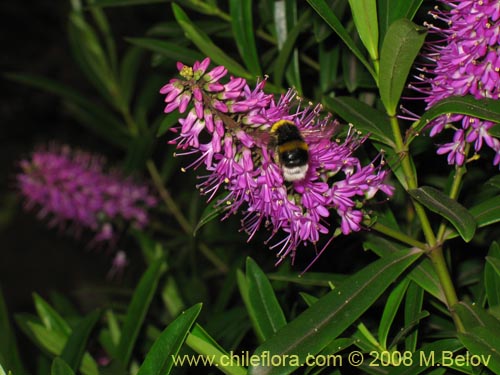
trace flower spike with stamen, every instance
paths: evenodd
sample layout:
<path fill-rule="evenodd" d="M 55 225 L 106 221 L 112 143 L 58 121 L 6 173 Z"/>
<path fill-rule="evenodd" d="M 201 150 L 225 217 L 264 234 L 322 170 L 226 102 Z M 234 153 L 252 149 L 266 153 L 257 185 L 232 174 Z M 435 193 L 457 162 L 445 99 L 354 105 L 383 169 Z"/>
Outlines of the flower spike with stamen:
<path fill-rule="evenodd" d="M 209 59 L 205 59 L 190 68 L 178 63 L 181 79 L 173 79 L 159 91 L 166 96 L 165 113 L 178 109 L 180 113 L 188 112 L 179 121 L 180 126 L 171 130 L 177 135 L 171 142 L 188 153 L 195 151 L 197 158 L 191 165 L 194 169 L 204 165 L 208 173 L 199 177 L 201 182 L 197 186 L 201 193 L 212 199 L 219 194 L 216 205 L 227 212 L 224 218 L 243 210 L 242 228 L 251 239 L 262 226 L 271 232 L 267 242 L 274 241 L 269 248 L 277 250 L 278 264 L 289 255 L 294 259 L 298 247 L 303 244 L 315 244 L 323 237 L 333 233 L 332 225 L 338 226 L 345 235 L 361 229 L 361 221 L 367 213 L 363 209 L 363 204 L 381 190 L 387 195 L 392 195 L 393 187 L 384 183 L 387 172 L 374 162 L 365 167 L 352 153 L 366 140 L 351 129 L 343 142 L 331 140 L 340 124 L 329 114 L 323 115 L 321 105 L 304 104 L 292 88 L 275 100 L 273 95 L 263 92 L 267 79 L 259 80 L 253 89 L 243 78 L 231 77 L 225 79 L 226 69 L 219 66 L 206 73 Z M 296 143 L 290 142 L 282 149 L 294 151 L 298 144 L 307 152 L 307 166 L 297 178 L 289 179 L 284 173 L 274 125 L 279 122 L 289 127 L 297 139 Z M 331 212 L 337 212 L 338 219 L 333 218 Z"/>
<path fill-rule="evenodd" d="M 427 42 L 427 48 L 424 54 L 429 63 L 421 68 L 422 74 L 415 78 L 421 81 L 410 86 L 424 95 L 428 109 L 441 100 L 453 96 L 473 95 L 477 99 L 487 98 L 500 99 L 500 0 L 440 0 L 449 10 L 441 10 L 437 7 L 430 12 L 434 19 L 443 24 L 443 27 L 427 24 L 430 33 L 438 35 L 437 41 Z M 469 143 L 477 154 L 486 145 L 495 152 L 493 165 L 500 165 L 500 141 L 488 132 L 495 124 L 490 121 L 480 120 L 471 116 L 459 114 L 441 115 L 429 123 L 427 127 L 433 137 L 447 129 L 452 129 L 455 133 L 452 142 L 442 144 L 438 147 L 437 154 L 447 154 L 448 163 L 461 166 L 467 161 L 466 146 Z"/>

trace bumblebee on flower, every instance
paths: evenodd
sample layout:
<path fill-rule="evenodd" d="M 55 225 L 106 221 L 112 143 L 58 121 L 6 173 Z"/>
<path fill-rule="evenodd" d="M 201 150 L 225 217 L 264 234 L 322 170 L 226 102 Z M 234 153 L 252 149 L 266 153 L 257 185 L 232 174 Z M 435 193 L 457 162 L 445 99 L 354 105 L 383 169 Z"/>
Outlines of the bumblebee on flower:
<path fill-rule="evenodd" d="M 251 239 L 262 225 L 271 232 L 269 239 L 283 235 L 270 247 L 278 250 L 278 263 L 290 254 L 293 259 L 299 244 L 318 243 L 321 234 L 332 236 L 330 210 L 336 211 L 340 218 L 340 229 L 344 235 L 360 229 L 365 213 L 362 208 L 363 200 L 371 199 L 379 189 L 391 196 L 394 188 L 384 183 L 387 173 L 380 164 L 365 166 L 352 154 L 366 139 L 351 128 L 345 140 L 332 140 L 340 124 L 329 115 L 323 115 L 321 105 L 304 104 L 292 88 L 275 102 L 274 96 L 263 91 L 266 80 L 260 80 L 252 90 L 243 78 L 230 77 L 225 84 L 221 82 L 228 70 L 220 66 L 206 72 L 211 60 L 207 58 L 190 68 L 178 62 L 181 79 L 173 79 L 159 91 L 165 95 L 165 112 L 176 110 L 186 115 L 173 130 L 178 135 L 170 142 L 182 151 L 176 155 L 194 154 L 198 156 L 187 168 L 196 169 L 203 165 L 208 172 L 200 178 L 204 181 L 198 185 L 200 192 L 211 199 L 223 188 L 227 194 L 217 204 L 226 206 L 226 217 L 243 210 L 242 227 Z M 203 132 L 208 142 L 200 143 L 200 136 Z"/>

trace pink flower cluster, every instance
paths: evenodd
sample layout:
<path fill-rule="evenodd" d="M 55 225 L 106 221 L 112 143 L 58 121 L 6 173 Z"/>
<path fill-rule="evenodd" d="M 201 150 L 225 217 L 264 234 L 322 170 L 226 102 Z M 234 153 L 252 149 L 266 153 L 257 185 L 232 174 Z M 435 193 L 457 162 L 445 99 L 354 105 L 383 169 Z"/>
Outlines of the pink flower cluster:
<path fill-rule="evenodd" d="M 394 188 L 384 183 L 388 172 L 380 167 L 384 164 L 372 162 L 364 167 L 353 153 L 364 140 L 351 127 L 344 141 L 331 140 L 339 123 L 332 120 L 330 114 L 322 115 L 320 106 L 303 105 L 294 90 L 290 90 L 276 101 L 273 95 L 264 93 L 265 80 L 259 81 L 252 89 L 243 78 L 231 77 L 224 79 L 228 70 L 221 65 L 207 72 L 210 62 L 208 58 L 189 67 L 178 62 L 181 79 L 174 78 L 159 91 L 165 95 L 165 113 L 176 110 L 185 115 L 179 121 L 180 126 L 172 129 L 177 135 L 171 142 L 181 151 L 175 155 L 194 155 L 194 161 L 187 167 L 196 169 L 202 166 L 208 171 L 199 178 L 203 180 L 198 186 L 201 193 L 216 201 L 226 212 L 225 218 L 239 211 L 243 211 L 242 228 L 249 234 L 249 241 L 262 226 L 271 232 L 269 240 L 278 237 L 270 248 L 278 248 L 278 264 L 288 255 L 294 256 L 299 244 L 317 243 L 322 235 L 333 234 L 330 225 L 336 221 L 330 217 L 330 210 L 337 212 L 340 231 L 345 234 L 360 230 L 365 214 L 362 205 L 380 190 L 391 196 Z M 303 134 L 308 147 L 309 159 L 305 178 L 291 182 L 285 180 L 278 156 L 269 132 L 273 124 L 280 120 L 291 120 Z"/>
<path fill-rule="evenodd" d="M 91 243 L 106 243 L 111 244 L 117 239 L 118 231 L 129 223 L 138 228 L 143 228 L 147 225 L 149 220 L 148 209 L 156 205 L 157 200 L 146 185 L 138 184 L 116 173 L 106 173 L 104 169 L 104 158 L 81 151 L 73 151 L 66 146 L 32 152 L 31 158 L 20 161 L 22 172 L 17 175 L 17 182 L 18 188 L 26 200 L 26 209 L 39 208 L 38 217 L 43 218 L 50 218 L 49 224 L 53 227 L 57 225 L 63 227 L 70 225 L 77 236 L 84 228 L 96 233 Z"/>
<path fill-rule="evenodd" d="M 426 95 L 427 108 L 431 107 L 441 100 L 453 96 L 473 95 L 476 99 L 487 98 L 499 99 L 500 90 L 500 0 L 441 0 L 450 10 L 434 10 L 430 13 L 434 18 L 443 22 L 444 28 L 429 24 L 430 32 L 438 35 L 437 41 L 427 43 L 426 57 L 434 67 L 423 69 L 423 74 L 418 77 L 425 86 L 416 85 L 416 89 Z M 442 115 L 430 123 L 430 135 L 434 136 L 440 133 L 446 128 L 452 128 L 454 132 L 453 140 L 438 147 L 438 154 L 447 154 L 448 164 L 463 165 L 466 160 L 466 144 L 472 144 L 476 152 L 480 151 L 485 144 L 495 152 L 494 165 L 500 164 L 500 141 L 487 132 L 495 123 L 460 114 Z"/>

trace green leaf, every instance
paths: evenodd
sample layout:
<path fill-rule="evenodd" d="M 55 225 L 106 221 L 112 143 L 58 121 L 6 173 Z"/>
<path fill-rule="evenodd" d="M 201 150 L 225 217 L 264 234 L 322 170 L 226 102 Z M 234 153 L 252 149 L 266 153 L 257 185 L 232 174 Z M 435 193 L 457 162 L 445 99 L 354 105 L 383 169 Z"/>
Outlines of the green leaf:
<path fill-rule="evenodd" d="M 77 115 L 80 122 L 90 130 L 105 139 L 111 143 L 126 149 L 130 138 L 127 132 L 125 126 L 116 116 L 105 108 L 86 98 L 76 91 L 67 86 L 44 77 L 20 74 L 10 73 L 5 75 L 10 79 L 51 93 L 59 96 L 65 101 L 71 104 L 70 109 Z"/>
<path fill-rule="evenodd" d="M 410 70 L 417 55 L 424 42 L 426 34 L 426 29 L 418 26 L 406 19 L 400 19 L 391 24 L 385 36 L 381 51 L 379 89 L 381 98 L 383 103 L 389 116 L 395 116 L 398 104 Z"/>
<path fill-rule="evenodd" d="M 287 26 L 286 27 L 287 32 L 285 40 L 280 45 L 278 30 L 280 27 L 277 22 L 276 12 L 280 7 L 280 2 L 274 2 L 275 18 L 275 27 L 278 38 L 280 52 L 284 50 L 289 42 L 287 38 L 291 36 L 295 28 L 300 21 L 298 11 L 297 0 L 288 0 L 283 3 L 285 11 L 286 21 Z M 287 80 L 287 86 L 295 88 L 300 95 L 303 95 L 301 68 L 299 57 L 299 52 L 298 43 L 296 43 L 291 53 L 288 65 L 285 72 L 286 82 Z M 305 26 L 305 28 L 311 25 L 309 21 Z M 309 9 L 305 11 L 309 13 Z"/>
<path fill-rule="evenodd" d="M 420 7 L 423 1 L 424 0 L 413 0 L 399 1 L 395 2 L 390 0 L 378 0 L 378 15 L 380 32 L 380 36 L 382 41 L 390 25 L 395 21 L 402 18 L 406 18 L 412 20 L 417 11 Z"/>
<path fill-rule="evenodd" d="M 179 315 L 173 322 L 169 324 L 157 339 L 148 353 L 143 363 L 136 375 L 164 375 L 169 374 L 174 364 L 173 359 L 178 353 L 187 336 L 192 325 L 193 325 L 201 310 L 202 303 L 193 306 Z"/>
<path fill-rule="evenodd" d="M 476 221 L 478 227 L 482 227 L 496 223 L 500 221 L 500 196 L 496 196 L 470 208 L 469 211 L 472 215 Z"/>
<path fill-rule="evenodd" d="M 498 138 L 500 137 L 500 124 L 497 124 L 488 129 L 488 133 L 492 136 Z"/>
<path fill-rule="evenodd" d="M 63 334 L 66 338 L 71 332 L 71 328 L 61 316 L 41 297 L 38 294 L 34 293 L 33 296 L 35 307 L 40 318 L 46 328 L 53 331 Z"/>
<path fill-rule="evenodd" d="M 349 0 L 349 3 L 354 22 L 358 33 L 363 44 L 369 53 L 372 60 L 376 61 L 379 59 L 378 52 L 378 39 L 379 35 L 377 15 L 377 5 L 376 0 L 365 0 L 361 1 L 357 0 Z"/>
<path fill-rule="evenodd" d="M 295 283 L 306 286 L 306 285 L 317 286 L 330 287 L 331 285 L 335 285 L 344 281 L 347 276 L 343 274 L 321 273 L 311 272 L 307 272 L 301 275 L 293 274 L 285 274 L 277 272 L 277 273 L 266 274 L 270 280 L 277 281 L 282 281 L 288 283 Z"/>
<path fill-rule="evenodd" d="M 497 275 L 497 277 L 500 277 L 500 258 L 488 256 L 485 258 L 488 264 L 490 264 Z"/>
<path fill-rule="evenodd" d="M 233 74 L 248 79 L 256 79 L 248 72 L 239 64 L 229 56 L 221 49 L 212 42 L 208 35 L 198 28 L 195 25 L 189 18 L 185 12 L 176 4 L 172 2 L 172 8 L 177 21 L 184 31 L 186 35 L 197 47 L 201 52 L 210 57 L 213 62 L 224 66 Z"/>
<path fill-rule="evenodd" d="M 0 363 L 15 374 L 23 374 L 27 373 L 23 367 L 17 346 L 16 337 L 14 333 L 12 325 L 11 325 L 5 300 L 3 294 L 1 287 L 0 289 Z"/>
<path fill-rule="evenodd" d="M 246 265 L 246 273 L 248 289 L 248 299 L 250 306 L 247 307 L 255 329 L 260 340 L 264 341 L 272 336 L 281 328 L 286 325 L 286 319 L 272 287 L 265 274 L 251 258 L 247 258 Z"/>
<path fill-rule="evenodd" d="M 321 92 L 325 94 L 329 92 L 332 89 L 338 74 L 338 70 L 340 61 L 340 49 L 339 45 L 329 50 L 329 45 L 325 42 L 321 42 L 319 45 L 319 63 L 321 68 L 319 72 Z"/>
<path fill-rule="evenodd" d="M 157 3 L 166 3 L 169 1 L 167 0 L 93 0 L 93 6 L 104 7 L 122 6 L 141 5 Z"/>
<path fill-rule="evenodd" d="M 100 317 L 100 311 L 94 311 L 81 320 L 73 329 L 67 341 L 61 354 L 61 357 L 70 368 L 75 371 L 79 368 L 84 355 L 87 342 L 91 332 Z"/>
<path fill-rule="evenodd" d="M 29 320 L 21 321 L 20 318 L 17 318 L 18 323 L 22 326 L 23 329 L 34 342 L 41 348 L 51 354 L 57 356 L 61 355 L 65 344 L 67 340 L 67 336 L 60 332 L 49 329 L 37 322 Z M 98 375 L 99 373 L 97 364 L 91 356 L 87 353 L 85 353 L 82 360 L 80 368 L 80 372 L 85 375 Z"/>
<path fill-rule="evenodd" d="M 409 273 L 408 276 L 426 291 L 444 303 L 446 301 L 439 279 L 431 262 L 428 258 L 421 258 Z M 406 248 L 400 244 L 392 242 L 380 237 L 370 235 L 369 240 L 362 244 L 364 248 L 374 251 L 378 256 L 383 257 L 388 256 L 389 254 L 398 252 Z"/>
<path fill-rule="evenodd" d="M 337 34 L 358 59 L 365 67 L 370 73 L 375 80 L 377 80 L 375 72 L 373 68 L 366 59 L 361 51 L 351 37 L 347 31 L 336 16 L 332 11 L 325 0 L 307 0 L 308 2 L 313 8 Z"/>
<path fill-rule="evenodd" d="M 296 42 L 302 29 L 307 22 L 309 22 L 310 13 L 306 11 L 300 18 L 294 26 L 288 33 L 285 41 L 274 63 L 274 75 L 273 73 L 274 80 L 273 80 L 278 87 L 282 86 L 283 77 L 288 63 L 292 63 L 294 58 L 293 54 L 295 50 L 296 46 Z"/>
<path fill-rule="evenodd" d="M 176 61 L 181 61 L 185 64 L 192 64 L 196 61 L 202 60 L 204 56 L 198 52 L 190 48 L 183 47 L 178 44 L 167 41 L 151 38 L 126 38 L 127 41 L 137 46 L 160 54 L 170 58 Z"/>
<path fill-rule="evenodd" d="M 497 351 L 500 346 L 500 340 L 497 335 L 491 333 L 500 331 L 500 323 L 496 318 L 476 304 L 471 305 L 464 302 L 452 306 L 459 316 L 466 330 L 458 334 L 459 338 L 471 354 L 479 356 L 483 359 L 482 363 L 498 374 L 500 370 L 500 353 Z"/>
<path fill-rule="evenodd" d="M 225 192 L 216 197 L 211 199 L 210 203 L 206 206 L 195 228 L 194 227 L 193 235 L 195 236 L 202 227 L 208 223 L 221 215 L 227 208 L 224 202 L 221 202 L 222 199 L 228 195 Z"/>
<path fill-rule="evenodd" d="M 212 366 L 216 366 L 221 371 L 229 375 L 246 375 L 247 373 L 246 369 L 237 363 L 228 363 L 227 359 L 231 356 L 216 343 L 214 339 L 200 326 L 196 323 L 186 340 L 186 344 L 197 353 L 204 355 L 206 362 Z"/>
<path fill-rule="evenodd" d="M 500 101 L 495 99 L 482 99 L 478 100 L 470 95 L 468 96 L 455 96 L 444 99 L 438 102 L 425 112 L 417 122 L 412 125 L 413 132 L 417 134 L 422 131 L 427 124 L 432 120 L 442 115 L 455 114 L 462 114 L 494 122 L 500 122 Z"/>
<path fill-rule="evenodd" d="M 138 72 L 144 53 L 143 49 L 139 48 L 135 46 L 130 46 L 126 51 L 122 59 L 120 67 L 120 93 L 123 98 L 124 104 L 129 105 L 134 93 L 135 89 L 135 84 L 137 80 L 137 76 Z"/>
<path fill-rule="evenodd" d="M 383 349 L 387 349 L 387 338 L 397 312 L 400 306 L 407 289 L 409 285 L 411 280 L 409 278 L 405 278 L 400 282 L 396 285 L 389 295 L 385 305 L 381 319 L 379 324 L 378 335 L 378 340 Z"/>
<path fill-rule="evenodd" d="M 493 242 L 490 247 L 487 258 L 485 258 L 489 261 L 485 264 L 484 273 L 484 285 L 486 293 L 488 300 L 488 306 L 491 308 L 500 305 L 500 283 L 499 268 L 498 271 L 496 265 L 500 265 L 500 247 L 497 242 Z"/>
<path fill-rule="evenodd" d="M 69 365 L 61 358 L 58 357 L 53 360 L 51 368 L 51 375 L 74 375 L 75 373 Z"/>
<path fill-rule="evenodd" d="M 161 275 L 163 271 L 163 260 L 159 259 L 152 263 L 142 277 L 132 297 L 132 299 L 128 307 L 127 312 L 121 333 L 120 341 L 117 350 L 117 358 L 126 366 L 128 363 L 140 329 L 142 325 L 157 287 Z"/>
<path fill-rule="evenodd" d="M 101 45 L 98 37 L 94 30 L 85 19 L 81 11 L 75 10 L 69 14 L 68 31 L 69 41 L 75 60 L 78 64 L 83 72 L 87 77 L 89 81 L 110 104 L 119 110 L 120 106 L 118 99 L 118 88 L 116 85 L 116 76 Z"/>
<path fill-rule="evenodd" d="M 424 289 L 416 283 L 412 282 L 409 286 L 407 290 L 405 301 L 404 310 L 404 320 L 405 326 L 411 326 L 413 322 L 420 318 L 420 313 L 421 315 L 424 296 Z M 405 340 L 405 349 L 414 352 L 416 351 L 418 339 L 418 330 L 416 329 L 408 335 Z"/>
<path fill-rule="evenodd" d="M 460 204 L 443 193 L 436 189 L 428 186 L 424 186 L 417 189 L 413 189 L 408 191 L 411 196 L 426 207 L 432 211 L 447 219 L 456 229 L 463 239 L 468 242 L 473 238 L 476 227 L 476 221 L 470 212 Z"/>
<path fill-rule="evenodd" d="M 365 134 L 371 134 L 371 138 L 385 144 L 390 146 L 392 148 L 396 146 L 390 136 L 392 132 L 388 117 L 383 113 L 354 98 L 348 97 L 334 97 L 336 98 L 325 97 L 323 100 L 325 105 L 332 111 L 339 114 L 344 120 L 354 125 L 356 129 L 360 130 Z"/>
<path fill-rule="evenodd" d="M 232 28 L 236 44 L 239 52 L 246 66 L 251 73 L 256 76 L 262 76 L 262 72 L 257 51 L 253 22 L 252 0 L 230 0 L 229 4 Z"/>
<path fill-rule="evenodd" d="M 157 131 L 156 136 L 159 137 L 166 133 L 170 128 L 178 123 L 179 118 L 181 114 L 176 111 L 165 115 L 159 126 Z"/>
<path fill-rule="evenodd" d="M 257 355 L 268 352 L 272 355 L 278 355 L 283 358 L 286 354 L 298 358 L 298 363 L 285 363 L 281 366 L 277 367 L 254 366 L 249 368 L 249 375 L 288 374 L 305 361 L 306 355 L 315 355 L 325 348 L 330 342 L 336 338 L 361 316 L 380 296 L 390 284 L 416 260 L 422 255 L 422 251 L 416 250 L 397 252 L 374 262 L 350 277 L 340 286 L 324 296 L 290 323 L 278 331 L 275 335 L 258 347 L 255 353 Z"/>
<path fill-rule="evenodd" d="M 428 369 L 442 364 L 442 353 L 454 353 L 464 348 L 458 339 L 442 339 L 423 345 L 418 351 L 414 352 L 411 362 L 407 367 L 407 365 L 394 367 L 388 372 L 388 375 L 417 375 L 424 372 Z M 430 374 L 427 371 L 426 374 Z"/>
<path fill-rule="evenodd" d="M 464 333 L 457 333 L 460 340 L 471 354 L 477 357 L 481 363 L 485 365 L 496 374 L 500 374 L 500 354 L 498 350 L 500 347 L 500 339 L 497 334 L 492 334 L 492 331 L 490 327 L 478 327 Z"/>

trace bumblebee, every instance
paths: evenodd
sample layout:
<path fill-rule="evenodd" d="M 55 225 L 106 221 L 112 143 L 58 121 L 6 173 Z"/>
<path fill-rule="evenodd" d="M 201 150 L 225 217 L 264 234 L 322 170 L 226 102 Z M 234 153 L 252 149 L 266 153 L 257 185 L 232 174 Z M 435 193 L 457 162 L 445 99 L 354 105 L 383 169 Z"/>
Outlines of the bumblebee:
<path fill-rule="evenodd" d="M 273 139 L 273 144 L 275 147 L 275 154 L 278 162 L 282 169 L 284 179 L 291 182 L 304 179 L 308 171 L 309 153 L 309 148 L 299 128 L 290 120 L 279 120 L 273 124 L 270 130 L 270 134 Z"/>

